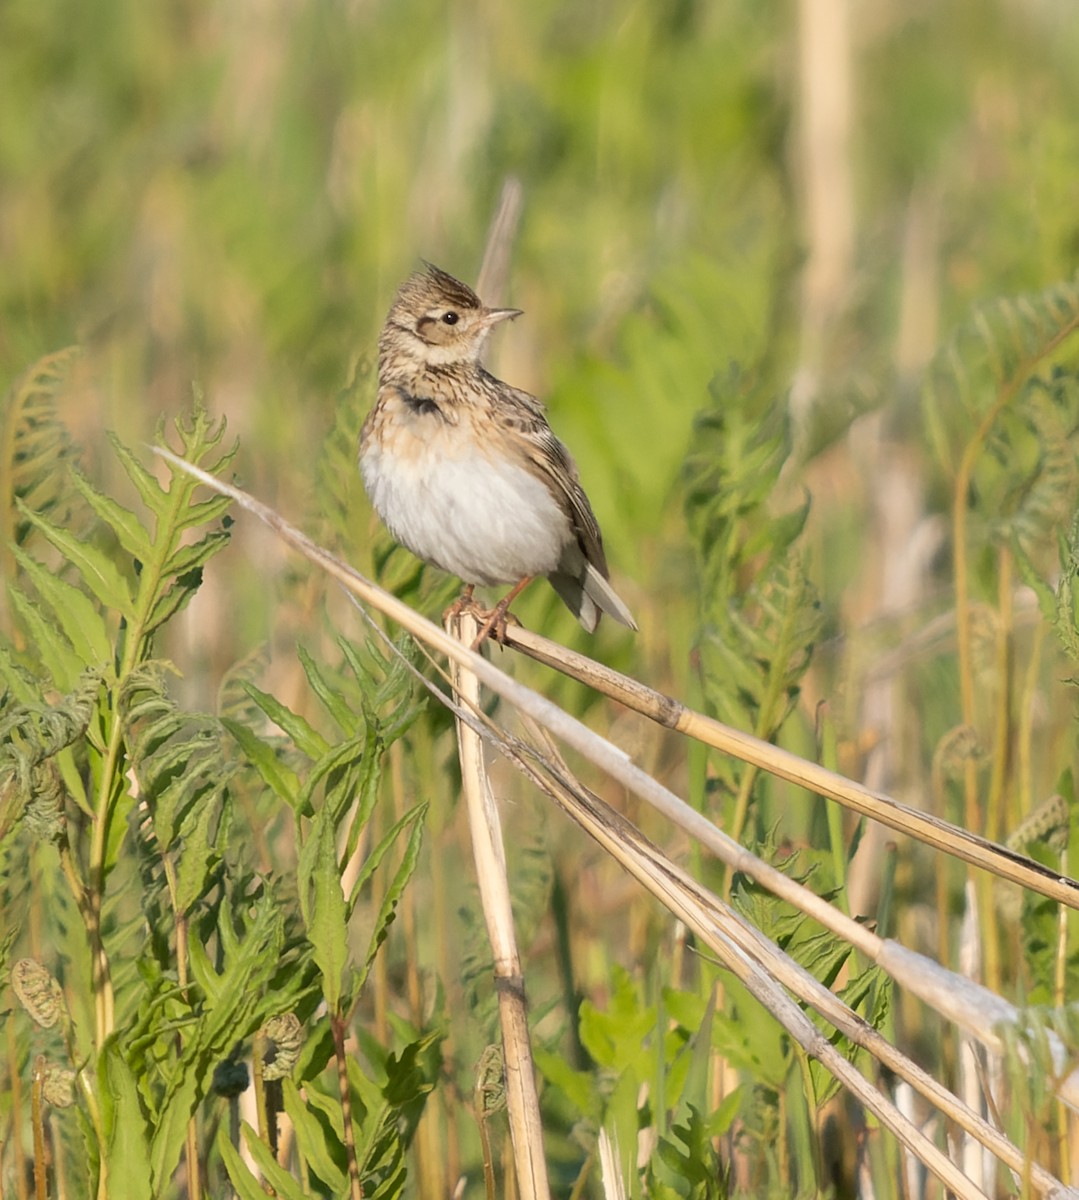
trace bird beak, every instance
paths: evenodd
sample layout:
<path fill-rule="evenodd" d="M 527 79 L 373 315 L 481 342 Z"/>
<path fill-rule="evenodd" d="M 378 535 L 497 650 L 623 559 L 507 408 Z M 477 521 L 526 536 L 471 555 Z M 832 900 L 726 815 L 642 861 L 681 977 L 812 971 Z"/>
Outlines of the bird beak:
<path fill-rule="evenodd" d="M 514 319 L 522 314 L 523 310 L 512 308 L 484 308 L 483 319 L 484 325 L 489 328 L 503 321 Z"/>

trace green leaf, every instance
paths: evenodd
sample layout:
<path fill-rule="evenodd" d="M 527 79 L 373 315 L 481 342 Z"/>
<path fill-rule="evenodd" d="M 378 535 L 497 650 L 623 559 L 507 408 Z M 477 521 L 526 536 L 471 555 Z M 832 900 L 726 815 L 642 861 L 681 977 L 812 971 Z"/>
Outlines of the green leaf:
<path fill-rule="evenodd" d="M 13 548 L 14 557 L 41 597 L 51 607 L 55 620 L 59 624 L 75 652 L 87 666 L 109 663 L 113 656 L 112 644 L 103 620 L 95 605 L 81 590 L 60 577 L 17 548 Z"/>
<path fill-rule="evenodd" d="M 228 717 L 221 717 L 221 724 L 231 734 L 266 784 L 299 815 L 300 782 L 298 776 L 284 763 L 272 745 L 260 738 L 244 724 Z"/>
<path fill-rule="evenodd" d="M 153 604 L 143 629 L 144 637 L 149 635 L 186 607 L 201 585 L 203 576 L 201 569 L 196 569 L 181 576 L 166 590 L 158 595 Z"/>
<path fill-rule="evenodd" d="M 154 1120 L 151 1147 L 151 1178 L 154 1183 L 153 1194 L 159 1195 L 164 1192 L 178 1164 L 186 1141 L 188 1125 L 200 1098 L 202 1086 L 200 1075 L 181 1059 L 161 1107 Z"/>
<path fill-rule="evenodd" d="M 246 680 L 241 685 L 244 691 L 272 721 L 290 737 L 297 747 L 312 760 L 319 760 L 333 748 L 305 719 L 294 713 L 285 705 L 272 696 L 262 691 Z"/>
<path fill-rule="evenodd" d="M 151 540 L 146 530 L 133 513 L 94 488 L 80 471 L 72 470 L 72 482 L 96 514 L 115 534 L 123 548 L 136 559 L 142 562 L 148 561 L 151 551 Z"/>
<path fill-rule="evenodd" d="M 102 1104 L 106 1135 L 105 1161 L 109 1173 L 109 1200 L 145 1200 L 148 1182 L 151 1178 L 150 1160 L 148 1151 L 146 1122 L 139 1100 L 135 1079 L 115 1042 L 109 1041 L 100 1063 Z"/>
<path fill-rule="evenodd" d="M 176 576 L 181 577 L 203 565 L 226 546 L 230 539 L 230 531 L 223 529 L 212 529 L 196 542 L 183 545 L 167 558 L 166 565 L 167 571 Z"/>
<path fill-rule="evenodd" d="M 284 1200 L 308 1200 L 307 1194 L 300 1184 L 285 1170 L 278 1164 L 268 1146 L 259 1138 L 257 1133 L 247 1122 L 243 1122 L 242 1130 L 246 1146 L 266 1182 L 273 1188 L 276 1195 Z"/>
<path fill-rule="evenodd" d="M 266 1200 L 267 1194 L 259 1182 L 252 1174 L 243 1158 L 232 1144 L 228 1134 L 227 1123 L 222 1123 L 219 1128 L 216 1147 L 228 1174 L 230 1181 L 240 1200 Z"/>
<path fill-rule="evenodd" d="M 402 860 L 384 896 L 376 918 L 363 965 L 359 972 L 353 988 L 354 995 L 358 995 L 394 918 L 397 904 L 417 865 L 424 831 L 423 819 L 428 807 L 427 802 L 422 802 L 407 813 L 393 826 L 367 861 L 353 889 L 349 907 L 350 913 L 362 886 L 378 864 L 370 865 L 377 855 L 379 862 L 406 824 L 412 823 L 412 828 Z"/>
<path fill-rule="evenodd" d="M 343 1193 L 347 1185 L 344 1151 L 339 1139 L 307 1105 L 293 1080 L 287 1077 L 282 1080 L 283 1106 L 294 1127 L 298 1150 L 313 1172 L 335 1193 Z"/>
<path fill-rule="evenodd" d="M 537 1046 L 533 1051 L 536 1065 L 548 1083 L 562 1092 L 569 1100 L 574 1109 L 593 1123 L 598 1123 L 603 1111 L 596 1085 L 596 1078 L 591 1072 L 574 1070 L 561 1053 L 553 1054 Z"/>
<path fill-rule="evenodd" d="M 356 714 L 340 692 L 331 687 L 324 674 L 302 645 L 297 645 L 297 654 L 313 691 L 331 717 L 348 736 L 355 736 L 357 724 L 362 723 L 363 718 Z"/>
<path fill-rule="evenodd" d="M 332 815 L 326 805 L 316 815 L 314 825 L 300 853 L 297 870 L 300 904 L 307 935 L 313 949 L 315 961 L 322 976 L 325 1000 L 331 1013 L 337 1012 L 342 992 L 344 969 L 348 959 L 347 908 L 342 888 L 335 847 L 335 832 Z"/>
<path fill-rule="evenodd" d="M 211 839 L 210 832 L 218 811 L 218 801 L 225 796 L 225 785 L 221 784 L 211 793 L 200 800 L 197 807 L 184 823 L 181 832 L 183 842 L 176 873 L 176 908 L 180 913 L 188 914 L 204 893 L 209 877 L 222 860 L 216 845 L 227 845 L 228 814 L 231 810 L 226 803 L 217 824 L 216 837 Z"/>
<path fill-rule="evenodd" d="M 71 531 L 55 525 L 40 514 L 33 513 L 18 501 L 20 512 L 63 554 L 78 568 L 91 591 L 105 606 L 119 613 L 132 622 L 135 618 L 135 609 L 129 586 L 116 566 L 104 552 L 90 542 L 81 539 Z"/>
<path fill-rule="evenodd" d="M 165 514 L 167 503 L 167 495 L 158 482 L 155 476 L 142 465 L 114 432 L 108 431 L 107 436 L 126 473 L 138 492 L 147 510 L 159 518 Z"/>
<path fill-rule="evenodd" d="M 41 612 L 40 605 L 12 584 L 8 590 L 12 604 L 41 663 L 49 673 L 57 687 L 65 691 L 70 690 L 87 663 L 76 653 L 62 632 Z"/>

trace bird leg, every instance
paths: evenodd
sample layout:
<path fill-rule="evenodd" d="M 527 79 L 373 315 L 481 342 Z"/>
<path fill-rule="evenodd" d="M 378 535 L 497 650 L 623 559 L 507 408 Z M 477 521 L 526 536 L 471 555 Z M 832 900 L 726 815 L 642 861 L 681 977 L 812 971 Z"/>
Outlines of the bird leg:
<path fill-rule="evenodd" d="M 488 615 L 471 647 L 473 651 L 478 651 L 482 644 L 493 632 L 499 644 L 504 644 L 508 608 L 525 587 L 532 581 L 533 576 L 524 576 L 498 603 Z"/>
<path fill-rule="evenodd" d="M 462 594 L 443 612 L 443 624 L 454 618 L 459 617 L 464 611 L 477 607 L 473 595 L 475 584 L 467 584 Z"/>

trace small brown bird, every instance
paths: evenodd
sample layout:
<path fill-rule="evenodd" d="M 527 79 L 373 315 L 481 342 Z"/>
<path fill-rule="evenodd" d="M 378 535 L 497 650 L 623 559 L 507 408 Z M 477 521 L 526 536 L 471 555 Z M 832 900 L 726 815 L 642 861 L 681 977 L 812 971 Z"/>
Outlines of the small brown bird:
<path fill-rule="evenodd" d="M 376 403 L 365 421 L 360 438 L 360 468 L 367 494 L 394 538 L 421 559 L 461 578 L 467 586 L 463 601 L 470 601 L 475 585 L 514 584 L 511 590 L 488 616 L 479 640 L 503 626 L 507 607 L 532 578 L 543 574 L 589 633 L 596 629 L 601 610 L 632 629 L 637 628 L 631 613 L 610 585 L 600 530 L 569 452 L 552 432 L 540 400 L 493 377 L 478 361 L 484 343 L 493 326 L 521 314 L 519 309 L 485 307 L 471 288 L 429 263 L 400 286 L 379 339 L 379 387 Z"/>

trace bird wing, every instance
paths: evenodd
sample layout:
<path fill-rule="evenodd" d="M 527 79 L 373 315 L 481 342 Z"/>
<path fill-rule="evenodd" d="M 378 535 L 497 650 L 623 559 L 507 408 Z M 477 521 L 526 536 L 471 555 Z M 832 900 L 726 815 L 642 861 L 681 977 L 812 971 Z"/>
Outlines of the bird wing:
<path fill-rule="evenodd" d="M 569 517 L 578 542 L 586 560 L 605 578 L 609 574 L 599 526 L 587 497 L 580 483 L 576 465 L 568 450 L 550 428 L 543 403 L 531 394 L 501 383 L 496 408 L 497 417 L 505 428 L 525 441 L 529 451 L 527 458 L 529 469 L 546 484 Z"/>

